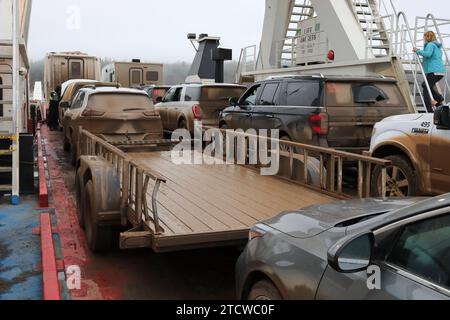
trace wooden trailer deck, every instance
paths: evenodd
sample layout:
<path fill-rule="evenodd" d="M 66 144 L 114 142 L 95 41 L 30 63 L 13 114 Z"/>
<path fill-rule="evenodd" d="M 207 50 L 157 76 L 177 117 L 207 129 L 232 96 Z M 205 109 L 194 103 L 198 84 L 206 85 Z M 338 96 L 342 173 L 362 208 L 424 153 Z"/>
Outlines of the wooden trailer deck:
<path fill-rule="evenodd" d="M 162 185 L 157 198 L 159 218 L 163 233 L 154 236 L 153 247 L 155 251 L 177 250 L 181 247 L 196 247 L 215 246 L 248 239 L 249 228 L 258 222 L 275 216 L 284 211 L 295 210 L 308 206 L 323 203 L 332 202 L 337 199 L 327 195 L 277 177 L 269 176 L 263 176 L 257 171 L 239 165 L 177 165 L 172 162 L 170 152 L 156 152 L 152 153 L 129 153 L 136 163 L 141 163 L 166 178 L 167 182 Z M 150 187 L 147 196 L 149 204 L 152 199 Z M 154 231 L 154 226 L 151 222 L 148 226 Z"/>

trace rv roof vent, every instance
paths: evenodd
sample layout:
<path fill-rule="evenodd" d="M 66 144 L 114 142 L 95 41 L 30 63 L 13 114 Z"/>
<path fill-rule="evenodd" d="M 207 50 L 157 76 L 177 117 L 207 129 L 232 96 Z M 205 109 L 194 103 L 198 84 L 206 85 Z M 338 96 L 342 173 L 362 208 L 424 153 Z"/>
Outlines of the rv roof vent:
<path fill-rule="evenodd" d="M 139 59 L 132 59 L 132 62 L 135 63 L 139 63 L 142 61 Z"/>

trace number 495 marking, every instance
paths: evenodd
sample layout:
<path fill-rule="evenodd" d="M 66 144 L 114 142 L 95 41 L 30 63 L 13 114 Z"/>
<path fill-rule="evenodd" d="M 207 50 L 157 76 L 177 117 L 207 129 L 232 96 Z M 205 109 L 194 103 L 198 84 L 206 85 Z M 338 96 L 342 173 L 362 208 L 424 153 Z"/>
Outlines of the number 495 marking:
<path fill-rule="evenodd" d="M 423 122 L 421 125 L 421 127 L 426 128 L 430 128 L 431 126 L 431 122 Z"/>

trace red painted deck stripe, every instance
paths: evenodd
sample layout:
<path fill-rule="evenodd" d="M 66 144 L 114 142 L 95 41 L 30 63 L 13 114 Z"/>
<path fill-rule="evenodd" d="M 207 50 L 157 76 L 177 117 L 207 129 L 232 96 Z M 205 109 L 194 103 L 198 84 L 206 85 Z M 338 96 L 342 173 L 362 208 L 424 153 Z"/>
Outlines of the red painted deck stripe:
<path fill-rule="evenodd" d="M 41 243 L 42 257 L 43 285 L 44 293 L 44 300 L 61 300 L 58 277 L 58 273 L 53 239 L 52 230 L 51 218 L 49 213 L 45 213 L 40 216 Z"/>
<path fill-rule="evenodd" d="M 39 181 L 39 206 L 42 208 L 49 208 L 48 191 L 46 177 L 45 173 L 45 169 L 43 153 L 41 137 L 41 133 L 39 129 L 37 132 L 38 146 L 38 159 Z"/>

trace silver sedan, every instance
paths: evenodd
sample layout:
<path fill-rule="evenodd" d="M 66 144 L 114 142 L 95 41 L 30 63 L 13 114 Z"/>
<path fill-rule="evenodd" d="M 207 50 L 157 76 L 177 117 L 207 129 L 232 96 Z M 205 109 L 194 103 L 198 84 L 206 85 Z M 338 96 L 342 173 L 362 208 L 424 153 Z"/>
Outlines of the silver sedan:
<path fill-rule="evenodd" d="M 286 212 L 273 219 L 256 225 L 250 232 L 250 241 L 237 264 L 237 287 L 239 299 L 260 300 L 303 300 L 431 300 L 450 299 L 450 194 L 432 199 L 409 199 L 348 201 L 310 207 L 296 212 Z"/>

